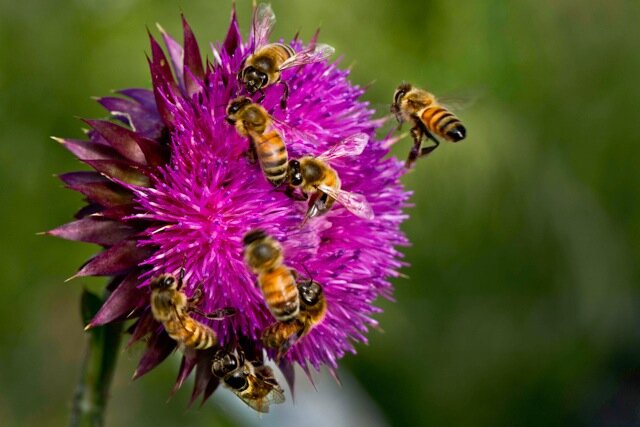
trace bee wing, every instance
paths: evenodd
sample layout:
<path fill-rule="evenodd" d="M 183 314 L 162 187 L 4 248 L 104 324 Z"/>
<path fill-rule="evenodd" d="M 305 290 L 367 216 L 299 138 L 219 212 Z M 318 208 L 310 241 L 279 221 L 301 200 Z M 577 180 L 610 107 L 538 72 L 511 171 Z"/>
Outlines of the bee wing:
<path fill-rule="evenodd" d="M 444 107 L 452 111 L 458 111 L 466 109 L 470 107 L 477 102 L 479 98 L 483 97 L 483 91 L 476 89 L 476 90 L 451 93 L 445 95 L 441 97 L 439 95 L 436 100 Z"/>
<path fill-rule="evenodd" d="M 293 67 L 322 61 L 330 57 L 335 52 L 334 48 L 326 44 L 319 44 L 305 49 L 295 54 L 283 62 L 279 69 L 281 71 Z"/>
<path fill-rule="evenodd" d="M 310 134 L 273 117 L 271 116 L 273 128 L 278 131 L 285 142 L 294 141 L 299 141 L 308 143 L 315 144 L 315 138 Z"/>
<path fill-rule="evenodd" d="M 258 412 L 264 413 L 268 413 L 269 411 L 270 404 L 279 404 L 284 402 L 285 400 L 284 394 L 281 388 L 265 382 L 256 376 L 254 375 L 249 376 L 252 385 L 244 391 L 240 391 L 232 390 L 242 401 L 250 407 Z M 270 389 L 262 398 L 255 398 L 249 394 L 253 394 L 248 390 L 255 390 L 256 388 L 261 389 Z"/>
<path fill-rule="evenodd" d="M 319 159 L 326 161 L 342 157 L 351 157 L 360 155 L 364 150 L 369 140 L 369 135 L 362 133 L 357 133 L 346 138 L 335 145 L 325 152 L 318 156 Z"/>
<path fill-rule="evenodd" d="M 338 190 L 323 184 L 317 185 L 317 189 L 327 194 L 334 199 L 352 213 L 359 217 L 370 220 L 374 218 L 374 213 L 365 196 L 358 194 L 342 190 Z"/>
<path fill-rule="evenodd" d="M 252 29 L 252 38 L 254 49 L 262 46 L 268 43 L 268 39 L 276 20 L 275 15 L 270 5 L 266 3 L 260 3 L 256 8 L 253 16 Z"/>

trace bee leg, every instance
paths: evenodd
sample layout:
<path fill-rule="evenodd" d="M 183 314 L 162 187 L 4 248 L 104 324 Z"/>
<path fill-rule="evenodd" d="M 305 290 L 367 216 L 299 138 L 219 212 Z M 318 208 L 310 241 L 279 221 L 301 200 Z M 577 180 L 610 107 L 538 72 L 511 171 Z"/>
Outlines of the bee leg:
<path fill-rule="evenodd" d="M 198 306 L 201 301 L 203 297 L 202 284 L 199 284 L 198 286 L 191 297 L 187 299 L 188 307 L 194 307 Z"/>
<path fill-rule="evenodd" d="M 284 192 L 286 196 L 296 201 L 303 201 L 307 199 L 305 196 L 295 192 L 295 187 L 289 186 L 287 186 Z"/>
<path fill-rule="evenodd" d="M 414 144 L 410 152 L 405 165 L 405 169 L 411 169 L 416 161 L 420 154 L 420 148 L 424 134 L 423 128 L 418 123 L 409 131 L 414 140 Z"/>
<path fill-rule="evenodd" d="M 322 215 L 322 210 L 320 206 L 317 205 L 321 202 L 319 201 L 320 195 L 325 194 L 317 190 L 309 199 L 308 208 L 301 226 L 304 226 L 309 219 Z"/>
<path fill-rule="evenodd" d="M 419 157 L 423 157 L 426 156 L 432 152 L 438 147 L 440 143 L 430 132 L 426 131 L 427 140 L 428 139 L 429 139 L 435 143 L 435 145 L 423 148 L 420 152 Z"/>
<path fill-rule="evenodd" d="M 251 164 L 255 164 L 257 160 L 257 154 L 255 144 L 253 140 L 250 140 L 249 146 L 249 150 L 246 152 L 246 156 L 249 163 Z"/>
<path fill-rule="evenodd" d="M 183 289 L 184 285 L 184 279 L 186 272 L 184 266 L 182 266 L 178 275 L 178 283 L 177 290 L 180 291 Z"/>
<path fill-rule="evenodd" d="M 287 83 L 281 80 L 280 85 L 281 83 L 284 87 L 283 95 L 280 102 L 280 106 L 282 110 L 285 110 L 287 106 L 287 102 L 289 95 L 289 87 Z"/>
<path fill-rule="evenodd" d="M 189 310 L 192 312 L 208 319 L 217 320 L 221 320 L 227 317 L 233 316 L 237 312 L 235 308 L 229 307 L 222 308 L 209 313 L 205 313 L 201 310 L 194 307 Z"/>
<path fill-rule="evenodd" d="M 261 87 L 258 91 L 260 94 L 259 99 L 258 97 L 257 103 L 261 104 L 264 100 L 266 95 L 263 89 Z"/>

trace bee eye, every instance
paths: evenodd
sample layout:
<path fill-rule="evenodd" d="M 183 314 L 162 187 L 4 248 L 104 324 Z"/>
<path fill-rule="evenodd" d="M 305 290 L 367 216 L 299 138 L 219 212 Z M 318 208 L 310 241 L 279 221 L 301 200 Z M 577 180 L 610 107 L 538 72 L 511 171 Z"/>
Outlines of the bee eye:
<path fill-rule="evenodd" d="M 298 186 L 302 184 L 303 180 L 302 174 L 299 172 L 297 172 L 293 174 L 291 178 L 291 185 L 296 186 Z"/>
<path fill-rule="evenodd" d="M 169 287 L 173 285 L 175 281 L 176 280 L 172 277 L 167 277 L 163 280 L 163 284 L 165 287 Z"/>
<path fill-rule="evenodd" d="M 234 390 L 241 391 L 247 388 L 248 382 L 245 374 L 241 372 L 238 372 L 225 379 L 225 383 Z"/>

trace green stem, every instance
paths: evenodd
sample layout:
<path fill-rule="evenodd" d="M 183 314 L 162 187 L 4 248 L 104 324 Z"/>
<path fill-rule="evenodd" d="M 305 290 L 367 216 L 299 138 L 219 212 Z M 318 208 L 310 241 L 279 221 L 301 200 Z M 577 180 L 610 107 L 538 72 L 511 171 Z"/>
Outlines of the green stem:
<path fill-rule="evenodd" d="M 94 328 L 88 332 L 89 336 L 82 366 L 81 376 L 75 390 L 72 407 L 70 427 L 100 427 L 104 425 L 105 412 L 109 395 L 109 391 L 116 365 L 122 333 L 122 323 L 118 322 Z M 82 312 L 85 325 L 93 317 L 103 303 L 103 299 L 85 290 L 82 296 Z"/>

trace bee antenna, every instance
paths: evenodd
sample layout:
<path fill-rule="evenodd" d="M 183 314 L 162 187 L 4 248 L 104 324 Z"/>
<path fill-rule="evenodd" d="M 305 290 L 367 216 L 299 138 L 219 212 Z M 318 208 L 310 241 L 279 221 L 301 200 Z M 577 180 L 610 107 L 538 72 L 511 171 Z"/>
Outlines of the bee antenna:
<path fill-rule="evenodd" d="M 313 281 L 313 277 L 308 269 L 307 270 L 306 264 L 302 263 L 303 268 L 308 277 L 310 281 Z"/>

